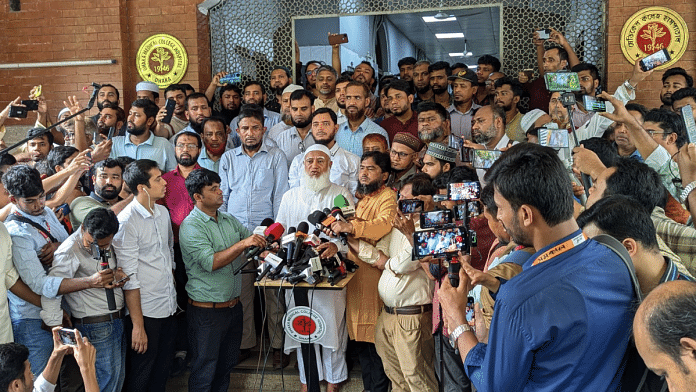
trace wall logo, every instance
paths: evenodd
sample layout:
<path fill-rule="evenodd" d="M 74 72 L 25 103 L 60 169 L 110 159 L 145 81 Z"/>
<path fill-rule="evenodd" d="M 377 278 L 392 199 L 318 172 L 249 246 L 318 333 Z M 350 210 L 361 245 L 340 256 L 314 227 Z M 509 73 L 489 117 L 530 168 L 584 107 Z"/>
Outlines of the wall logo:
<path fill-rule="evenodd" d="M 187 69 L 188 63 L 188 58 L 186 50 L 179 40 L 170 35 L 164 34 L 157 34 L 149 37 L 142 43 L 138 50 L 136 58 L 136 66 L 141 77 L 144 80 L 153 82 L 163 89 L 170 85 L 181 81 Z"/>
<path fill-rule="evenodd" d="M 660 69 L 668 67 L 681 58 L 687 47 L 689 35 L 687 26 L 683 18 L 676 11 L 663 7 L 650 7 L 638 11 L 629 18 L 624 25 L 620 37 L 622 50 L 626 58 L 632 63 L 646 56 L 666 48 L 672 60 L 655 68 Z"/>
<path fill-rule="evenodd" d="M 289 337 L 298 342 L 305 344 L 318 341 L 326 334 L 326 324 L 322 316 L 316 310 L 312 310 L 308 307 L 302 306 L 297 306 L 287 311 L 283 321 L 284 329 Z"/>

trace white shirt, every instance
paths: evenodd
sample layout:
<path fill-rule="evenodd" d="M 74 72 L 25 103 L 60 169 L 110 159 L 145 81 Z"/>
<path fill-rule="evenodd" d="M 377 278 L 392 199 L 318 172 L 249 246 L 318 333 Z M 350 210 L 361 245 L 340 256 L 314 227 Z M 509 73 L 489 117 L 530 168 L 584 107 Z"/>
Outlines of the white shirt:
<path fill-rule="evenodd" d="M 50 383 L 44 378 L 42 374 L 37 377 L 38 378 L 34 381 L 33 392 L 53 392 L 55 389 L 56 385 Z"/>
<path fill-rule="evenodd" d="M 13 341 L 13 334 L 10 321 L 7 294 L 8 290 L 17 282 L 19 276 L 13 265 L 11 246 L 12 245 L 11 238 L 4 224 L 0 224 L 0 273 L 2 277 L 0 280 L 0 344 L 8 343 Z"/>
<path fill-rule="evenodd" d="M 55 253 L 54 260 L 48 275 L 66 278 L 83 278 L 91 276 L 98 270 L 100 261 L 96 260 L 82 245 L 83 238 L 82 231 L 78 226 L 77 231 L 61 244 Z M 116 310 L 109 310 L 105 290 L 100 288 L 92 288 L 63 295 L 72 317 L 81 318 L 104 315 L 115 312 Z M 61 307 L 61 295 L 51 299 L 42 295 L 42 308 L 41 317 L 47 325 L 52 326 L 61 324 L 63 313 Z M 113 291 L 117 310 L 122 309 L 124 305 L 123 290 L 116 287 Z M 118 267 L 113 254 L 109 261 L 109 267 L 114 270 Z"/>
<path fill-rule="evenodd" d="M 314 225 L 307 221 L 307 217 L 314 211 L 333 207 L 335 196 L 342 195 L 354 206 L 355 202 L 349 191 L 344 187 L 333 184 L 316 193 L 301 186 L 292 188 L 283 195 L 276 221 L 282 224 L 286 229 L 292 226 L 296 226 L 303 221 L 307 222 L 310 227 L 310 232 L 315 229 Z M 345 312 L 346 290 L 316 290 L 310 297 L 312 309 L 320 314 L 326 322 L 327 333 L 316 343 L 326 348 L 338 349 L 347 332 L 344 320 Z M 286 334 L 284 347 L 286 351 L 300 347 L 300 343 L 293 340 Z M 289 289 L 286 297 L 288 301 L 288 309 L 294 308 L 292 294 Z M 333 242 L 340 246 L 336 238 Z"/>
<path fill-rule="evenodd" d="M 265 137 L 275 140 L 278 136 L 280 134 L 284 131 L 294 126 L 291 124 L 289 125 L 282 121 L 274 125 L 269 129 L 265 132 Z"/>
<path fill-rule="evenodd" d="M 173 315 L 176 310 L 176 295 L 172 271 L 175 267 L 173 245 L 173 233 L 169 213 L 165 206 L 154 204 L 154 216 L 135 199 L 118 214 L 120 225 L 119 231 L 115 236 L 113 242 L 117 258 L 126 275 L 133 274 L 125 285 L 123 289 L 128 290 L 140 289 L 142 311 L 144 316 L 152 318 L 163 318 Z"/>
<path fill-rule="evenodd" d="M 355 194 L 358 182 L 358 175 L 360 163 L 360 157 L 340 147 L 337 142 L 330 150 L 332 164 L 330 172 L 330 179 L 332 183 L 345 187 L 353 194 Z M 295 157 L 292 162 L 288 173 L 289 181 L 289 186 L 292 188 L 299 186 L 304 170 L 304 154 L 300 154 Z"/>
<path fill-rule="evenodd" d="M 389 234 L 385 236 L 374 246 L 364 241 L 360 240 L 358 257 L 369 264 L 373 264 L 380 258 L 379 251 L 390 257 L 387 261 L 378 284 L 378 292 L 385 305 L 389 307 L 400 307 L 431 304 L 434 291 L 434 281 L 430 280 L 420 265 L 419 260 L 412 260 L 412 246 L 406 236 L 394 227 Z"/>

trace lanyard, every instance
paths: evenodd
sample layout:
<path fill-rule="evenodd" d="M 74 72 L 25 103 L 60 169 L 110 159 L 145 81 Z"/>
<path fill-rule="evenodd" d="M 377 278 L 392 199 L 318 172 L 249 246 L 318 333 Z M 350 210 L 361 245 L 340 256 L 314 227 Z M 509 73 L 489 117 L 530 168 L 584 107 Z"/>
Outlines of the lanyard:
<path fill-rule="evenodd" d="M 46 233 L 45 233 L 41 230 L 36 230 L 43 236 L 45 240 L 49 243 L 53 242 Z M 51 232 L 50 226 L 47 220 L 45 220 L 44 223 L 46 224 L 46 228 L 49 233 Z M 17 212 L 15 212 L 16 215 L 21 217 L 22 215 Z"/>
<path fill-rule="evenodd" d="M 542 263 L 547 261 L 552 258 L 557 256 L 570 250 L 586 241 L 587 237 L 584 233 L 581 233 L 576 236 L 563 242 L 548 250 L 536 258 L 532 264 L 534 266 Z"/>

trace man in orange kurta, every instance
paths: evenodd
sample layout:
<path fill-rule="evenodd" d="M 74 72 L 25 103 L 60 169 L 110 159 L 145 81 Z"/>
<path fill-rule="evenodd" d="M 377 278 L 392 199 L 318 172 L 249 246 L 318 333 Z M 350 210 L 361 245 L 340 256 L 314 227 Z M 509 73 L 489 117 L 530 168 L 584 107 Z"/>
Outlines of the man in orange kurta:
<path fill-rule="evenodd" d="M 347 300 L 346 309 L 348 333 L 351 339 L 366 343 L 358 350 L 363 374 L 364 389 L 373 392 L 386 391 L 389 383 L 382 369 L 383 378 L 375 374 L 382 366 L 374 348 L 375 334 L 375 324 L 383 305 L 378 293 L 378 284 L 382 271 L 360 260 L 352 248 L 347 257 L 360 267 L 347 286 Z M 359 198 L 354 219 L 347 223 L 338 221 L 332 224 L 331 229 L 336 233 L 347 233 L 355 238 L 374 244 L 392 230 L 391 222 L 397 212 L 396 192 L 384 185 L 388 177 L 390 165 L 389 155 L 377 152 L 369 152 L 362 155 L 357 192 Z M 369 356 L 367 352 L 374 354 Z"/>

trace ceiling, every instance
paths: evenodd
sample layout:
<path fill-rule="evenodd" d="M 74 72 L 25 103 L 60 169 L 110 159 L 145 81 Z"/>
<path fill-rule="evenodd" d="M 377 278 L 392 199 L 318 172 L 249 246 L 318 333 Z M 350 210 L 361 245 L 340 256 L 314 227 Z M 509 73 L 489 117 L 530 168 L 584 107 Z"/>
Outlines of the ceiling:
<path fill-rule="evenodd" d="M 484 7 L 442 10 L 441 12 L 457 18 L 455 21 L 441 21 L 426 23 L 422 17 L 427 16 L 434 16 L 438 11 L 396 14 L 388 14 L 386 18 L 415 45 L 421 49 L 430 61 L 446 61 L 450 63 L 462 62 L 468 65 L 476 65 L 477 58 L 485 54 L 490 54 L 500 58 L 500 6 Z M 465 38 L 437 39 L 435 33 L 459 33 L 463 33 Z M 465 52 L 465 39 L 467 50 L 473 53 L 471 57 L 450 57 L 449 53 Z"/>

